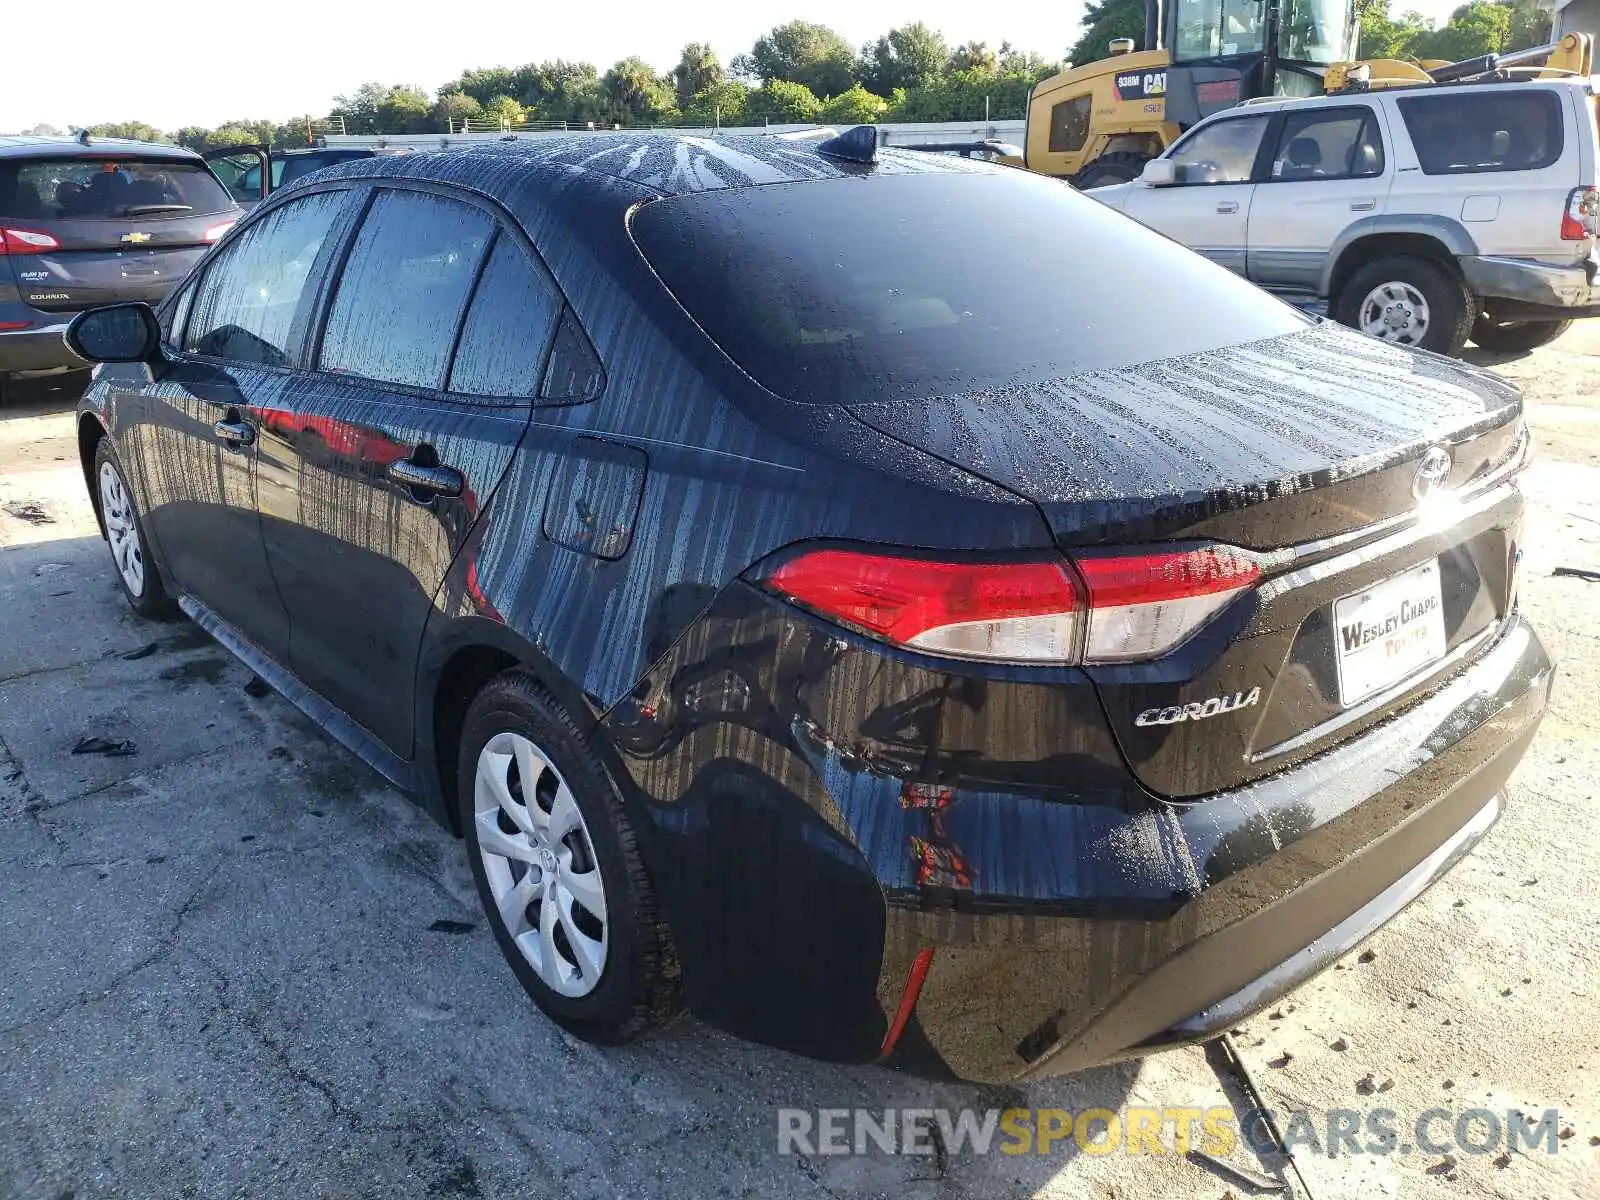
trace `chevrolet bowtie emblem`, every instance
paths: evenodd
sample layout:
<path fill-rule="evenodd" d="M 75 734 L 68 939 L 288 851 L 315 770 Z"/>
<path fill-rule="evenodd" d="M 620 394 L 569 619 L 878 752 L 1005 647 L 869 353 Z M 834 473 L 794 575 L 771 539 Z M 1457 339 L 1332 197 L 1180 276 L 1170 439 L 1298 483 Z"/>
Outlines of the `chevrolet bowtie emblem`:
<path fill-rule="evenodd" d="M 128 243 L 134 243 L 136 244 L 148 242 L 151 238 L 151 234 L 144 232 L 131 232 L 123 235 L 121 241 Z"/>

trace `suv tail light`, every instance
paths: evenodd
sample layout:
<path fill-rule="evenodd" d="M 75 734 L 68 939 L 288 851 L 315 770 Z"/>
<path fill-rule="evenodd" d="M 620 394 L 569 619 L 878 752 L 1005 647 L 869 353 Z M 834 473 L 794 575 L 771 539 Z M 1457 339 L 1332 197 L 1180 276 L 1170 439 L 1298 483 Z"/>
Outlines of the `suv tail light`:
<path fill-rule="evenodd" d="M 1600 226 L 1600 189 L 1591 186 L 1576 188 L 1570 193 L 1566 210 L 1562 216 L 1561 235 L 1562 240 L 1580 241 L 1595 236 Z"/>
<path fill-rule="evenodd" d="M 1256 559 L 1232 547 L 1208 546 L 1195 549 L 1086 554 L 1071 560 L 1055 556 L 997 562 L 950 561 L 838 548 L 806 549 L 761 577 L 762 585 L 827 618 L 894 644 L 952 658 L 1062 665 L 1130 662 L 1159 657 L 1185 642 L 1235 596 L 1254 586 L 1262 573 Z"/>
<path fill-rule="evenodd" d="M 35 254 L 40 252 L 60 249 L 60 243 L 55 237 L 47 233 L 31 230 L 6 227 L 0 229 L 0 255 L 13 254 Z"/>

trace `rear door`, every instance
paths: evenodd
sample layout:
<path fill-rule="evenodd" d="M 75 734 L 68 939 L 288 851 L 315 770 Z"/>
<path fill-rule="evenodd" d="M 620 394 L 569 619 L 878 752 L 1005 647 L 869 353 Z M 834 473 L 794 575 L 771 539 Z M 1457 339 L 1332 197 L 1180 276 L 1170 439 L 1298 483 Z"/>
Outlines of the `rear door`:
<path fill-rule="evenodd" d="M 1267 113 L 1253 116 L 1227 118 L 1199 127 L 1167 154 L 1177 169 L 1178 180 L 1174 185 L 1156 188 L 1134 182 L 1123 210 L 1126 214 L 1241 275 L 1246 273 L 1247 226 L 1258 185 L 1254 181 L 1271 117 Z"/>
<path fill-rule="evenodd" d="M 98 150 L 91 144 L 82 155 L 0 159 L 0 212 L 7 258 L 24 303 L 46 312 L 73 312 L 114 301 L 159 301 L 183 278 L 204 253 L 240 217 L 240 210 L 222 185 L 199 158 L 170 158 L 118 150 Z"/>
<path fill-rule="evenodd" d="M 452 195 L 385 187 L 377 190 L 328 300 L 314 375 L 257 413 L 263 427 L 260 502 L 271 570 L 292 625 L 290 663 L 298 676 L 404 757 L 412 753 L 412 678 L 423 629 L 439 589 L 523 436 L 561 306 L 559 291 L 521 235 L 489 208 Z"/>
<path fill-rule="evenodd" d="M 1275 134 L 1270 168 L 1255 192 L 1248 223 L 1248 277 L 1267 288 L 1317 294 L 1330 250 L 1350 224 L 1382 211 L 1393 175 L 1385 151 L 1386 143 L 1378 112 L 1367 104 L 1286 111 Z"/>

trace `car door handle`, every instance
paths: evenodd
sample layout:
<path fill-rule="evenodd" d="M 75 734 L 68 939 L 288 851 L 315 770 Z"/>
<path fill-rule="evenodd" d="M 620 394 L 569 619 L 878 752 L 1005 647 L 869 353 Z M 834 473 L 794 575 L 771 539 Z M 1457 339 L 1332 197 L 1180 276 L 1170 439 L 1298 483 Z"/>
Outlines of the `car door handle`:
<path fill-rule="evenodd" d="M 1362 212 L 1375 210 L 1377 202 L 1373 199 L 1366 199 L 1364 200 L 1355 200 L 1350 203 L 1350 211 Z"/>
<path fill-rule="evenodd" d="M 1237 212 L 1239 207 L 1237 202 L 1229 201 L 1223 201 L 1216 204 L 1216 212 L 1223 214 L 1232 214 Z"/>
<path fill-rule="evenodd" d="M 237 449 L 252 445 L 256 437 L 254 427 L 234 414 L 230 414 L 227 418 L 218 421 L 214 426 L 214 433 L 217 438 L 230 448 Z"/>
<path fill-rule="evenodd" d="M 411 490 L 414 496 L 433 496 L 456 497 L 461 495 L 465 487 L 465 479 L 461 472 L 451 467 L 440 465 L 425 465 L 409 460 L 396 462 L 390 465 L 389 472 L 391 479 Z"/>

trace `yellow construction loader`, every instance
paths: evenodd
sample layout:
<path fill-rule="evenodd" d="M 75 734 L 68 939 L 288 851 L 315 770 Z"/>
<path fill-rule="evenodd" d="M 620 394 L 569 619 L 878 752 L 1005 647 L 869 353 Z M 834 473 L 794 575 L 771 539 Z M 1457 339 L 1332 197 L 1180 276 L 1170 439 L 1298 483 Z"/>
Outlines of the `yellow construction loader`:
<path fill-rule="evenodd" d="M 1454 63 L 1435 61 L 1355 60 L 1358 21 L 1354 0 L 1146 0 L 1146 29 L 1141 50 L 1129 38 L 1111 41 L 1112 57 L 1067 70 L 1036 85 L 1029 102 L 1022 165 L 1036 172 L 1067 178 L 1082 188 L 1137 179 L 1144 165 L 1201 118 L 1253 98 L 1276 95 L 1309 96 L 1345 90 L 1443 83 L 1501 73 L 1589 75 L 1592 65 L 1592 38 L 1576 32 L 1548 45 Z"/>

